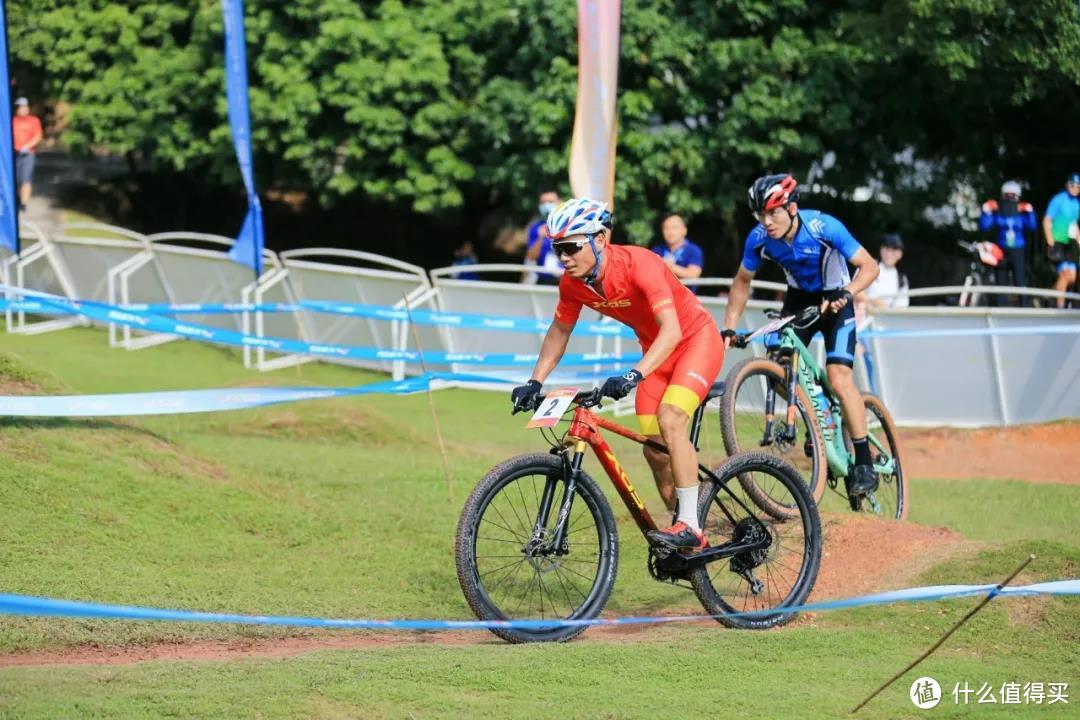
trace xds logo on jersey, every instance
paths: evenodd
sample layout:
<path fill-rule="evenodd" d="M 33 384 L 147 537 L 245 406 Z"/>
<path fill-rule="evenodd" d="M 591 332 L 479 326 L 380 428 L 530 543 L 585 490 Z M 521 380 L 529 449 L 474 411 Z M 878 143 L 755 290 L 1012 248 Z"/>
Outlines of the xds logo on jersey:
<path fill-rule="evenodd" d="M 628 299 L 612 299 L 614 300 L 600 301 L 589 304 L 593 309 L 610 308 L 625 308 L 631 306 L 631 301 Z"/>

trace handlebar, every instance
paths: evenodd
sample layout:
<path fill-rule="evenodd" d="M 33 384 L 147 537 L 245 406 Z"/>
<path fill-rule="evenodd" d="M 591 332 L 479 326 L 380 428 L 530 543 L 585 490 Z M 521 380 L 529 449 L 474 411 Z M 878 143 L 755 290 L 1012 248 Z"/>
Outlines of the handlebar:
<path fill-rule="evenodd" d="M 751 339 L 766 332 L 777 331 L 790 324 L 800 328 L 806 327 L 816 321 L 822 314 L 820 307 L 816 305 L 812 305 L 793 315 L 785 317 L 778 311 L 772 310 L 766 311 L 766 317 L 774 321 L 745 334 L 738 334 L 733 337 L 731 344 L 737 348 L 745 348 Z"/>
<path fill-rule="evenodd" d="M 604 396 L 601 393 L 601 388 L 593 388 L 593 389 L 577 393 L 573 402 L 578 405 L 586 408 L 599 406 Z M 533 401 L 528 406 L 516 407 L 512 410 L 512 414 L 517 414 L 518 412 L 533 411 L 537 410 L 543 403 L 547 397 L 546 395 L 536 395 Z"/>

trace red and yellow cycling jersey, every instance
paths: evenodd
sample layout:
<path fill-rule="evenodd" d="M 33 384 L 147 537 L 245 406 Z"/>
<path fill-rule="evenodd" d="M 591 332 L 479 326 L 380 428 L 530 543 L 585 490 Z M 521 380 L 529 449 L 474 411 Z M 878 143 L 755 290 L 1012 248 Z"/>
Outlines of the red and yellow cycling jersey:
<path fill-rule="evenodd" d="M 716 324 L 694 294 L 682 285 L 660 257 L 645 248 L 610 245 L 605 251 L 608 259 L 598 292 L 580 280 L 563 275 L 559 287 L 559 301 L 555 314 L 556 321 L 573 325 L 586 305 L 629 326 L 636 333 L 643 350 L 647 350 L 660 331 L 655 314 L 668 307 L 675 309 L 683 338 L 667 359 L 637 387 L 636 412 L 643 435 L 659 435 L 657 412 L 660 404 L 674 405 L 691 415 L 710 389 L 723 363 L 724 345 Z"/>
<path fill-rule="evenodd" d="M 555 320 L 571 325 L 575 324 L 583 306 L 587 306 L 630 327 L 636 334 L 643 348 L 647 349 L 655 339 L 659 330 L 655 315 L 668 306 L 676 311 L 684 343 L 701 328 L 714 321 L 698 300 L 675 276 L 661 258 L 647 249 L 634 246 L 610 246 L 604 251 L 607 256 L 607 265 L 597 291 L 582 281 L 564 274 L 559 285 L 559 300 L 555 313 Z"/>

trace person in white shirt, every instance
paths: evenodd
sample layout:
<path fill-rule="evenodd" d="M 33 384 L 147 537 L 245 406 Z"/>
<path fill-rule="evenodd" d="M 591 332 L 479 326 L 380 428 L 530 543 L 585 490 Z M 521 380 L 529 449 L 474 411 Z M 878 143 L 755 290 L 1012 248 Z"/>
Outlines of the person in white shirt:
<path fill-rule="evenodd" d="M 887 234 L 882 237 L 880 252 L 879 275 L 867 289 L 866 294 L 869 309 L 905 307 L 909 307 L 909 283 L 906 275 L 898 270 L 897 265 L 903 256 L 904 244 L 899 234 Z"/>
<path fill-rule="evenodd" d="M 903 255 L 904 245 L 899 234 L 887 234 L 882 237 L 879 253 L 879 275 L 866 290 L 855 297 L 855 312 L 857 333 L 863 333 L 870 326 L 870 313 L 879 308 L 909 307 L 908 291 L 909 285 L 907 277 L 897 269 L 897 265 Z M 870 391 L 877 395 L 877 378 L 875 370 L 875 362 L 871 345 L 859 337 L 857 351 L 863 360 Z"/>

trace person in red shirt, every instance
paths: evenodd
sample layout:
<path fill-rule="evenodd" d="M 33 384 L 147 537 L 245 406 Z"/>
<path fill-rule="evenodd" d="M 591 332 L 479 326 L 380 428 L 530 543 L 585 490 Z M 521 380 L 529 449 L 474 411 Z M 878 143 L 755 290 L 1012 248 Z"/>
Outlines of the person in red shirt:
<path fill-rule="evenodd" d="M 31 114 L 28 99 L 20 96 L 15 102 L 16 113 L 12 120 L 13 146 L 16 153 L 16 181 L 18 188 L 20 210 L 25 210 L 32 192 L 32 179 L 36 149 L 43 136 L 42 126 L 39 118 Z"/>
<path fill-rule="evenodd" d="M 697 517 L 698 473 L 697 452 L 689 437 L 689 420 L 713 384 L 723 363 L 724 344 L 715 322 L 696 297 L 676 277 L 662 259 L 647 248 L 610 244 L 611 216 L 605 204 L 584 198 L 569 200 L 552 211 L 548 219 L 553 251 L 565 270 L 559 285 L 559 301 L 529 382 L 512 390 L 515 411 L 534 407 L 543 382 L 557 366 L 584 305 L 628 325 L 636 333 L 644 355 L 629 372 L 608 378 L 601 389 L 604 395 L 618 400 L 637 388 L 635 407 L 642 433 L 667 446 L 669 454 L 644 447 L 644 452 L 664 501 L 672 509 L 678 498 L 678 515 L 673 527 L 648 533 L 651 541 L 673 549 L 698 551 L 708 546 Z"/>

